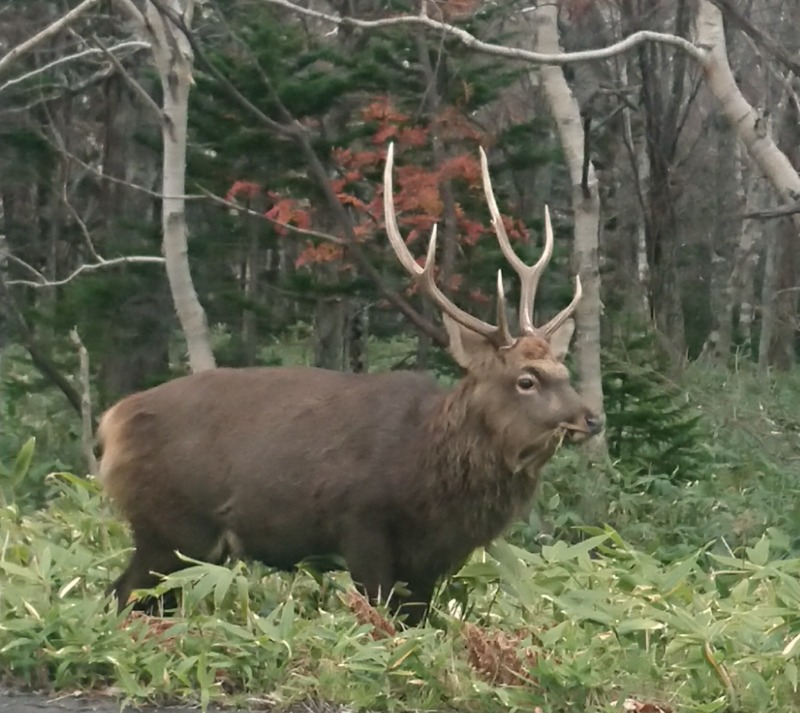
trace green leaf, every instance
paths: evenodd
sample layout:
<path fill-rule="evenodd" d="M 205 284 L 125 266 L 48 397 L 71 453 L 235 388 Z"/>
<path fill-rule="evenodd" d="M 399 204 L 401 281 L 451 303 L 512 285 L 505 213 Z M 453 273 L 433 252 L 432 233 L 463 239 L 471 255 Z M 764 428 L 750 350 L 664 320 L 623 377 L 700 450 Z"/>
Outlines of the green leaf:
<path fill-rule="evenodd" d="M 667 595 L 672 592 L 685 580 L 689 573 L 695 569 L 697 560 L 699 553 L 695 553 L 694 555 L 686 559 L 674 566 L 670 568 L 669 572 L 661 584 L 663 593 Z"/>
<path fill-rule="evenodd" d="M 769 549 L 770 545 L 769 540 L 766 535 L 763 535 L 758 542 L 753 548 L 747 547 L 746 550 L 748 558 L 753 564 L 760 566 L 765 566 L 769 558 Z"/>
<path fill-rule="evenodd" d="M 36 442 L 36 437 L 31 437 L 21 448 L 17 456 L 13 467 L 12 476 L 12 485 L 17 486 L 20 484 L 29 471 L 34 453 Z"/>
<path fill-rule="evenodd" d="M 28 581 L 40 581 L 40 580 L 35 571 L 29 568 L 25 567 L 6 561 L 0 561 L 0 567 L 8 573 L 8 574 L 22 578 Z"/>
<path fill-rule="evenodd" d="M 220 609 L 233 583 L 235 574 L 234 574 L 233 570 L 227 569 L 220 570 L 215 578 L 214 589 L 214 603 L 216 609 Z"/>
<path fill-rule="evenodd" d="M 617 634 L 625 634 L 640 631 L 654 631 L 667 628 L 664 623 L 650 618 L 633 618 L 623 620 L 616 628 Z"/>
<path fill-rule="evenodd" d="M 798 670 L 796 664 L 792 661 L 788 661 L 784 667 L 784 674 L 789 681 L 793 691 L 796 693 L 798 688 Z"/>

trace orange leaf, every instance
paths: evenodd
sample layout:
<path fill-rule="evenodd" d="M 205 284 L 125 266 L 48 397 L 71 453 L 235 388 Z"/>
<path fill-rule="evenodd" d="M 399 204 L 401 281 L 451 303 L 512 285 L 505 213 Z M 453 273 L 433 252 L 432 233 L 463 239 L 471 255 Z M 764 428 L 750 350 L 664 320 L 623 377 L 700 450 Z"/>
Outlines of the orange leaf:
<path fill-rule="evenodd" d="M 226 197 L 226 201 L 233 201 L 239 197 L 243 197 L 246 199 L 253 199 L 261 192 L 261 188 L 256 182 L 242 181 L 236 181 L 227 192 Z"/>

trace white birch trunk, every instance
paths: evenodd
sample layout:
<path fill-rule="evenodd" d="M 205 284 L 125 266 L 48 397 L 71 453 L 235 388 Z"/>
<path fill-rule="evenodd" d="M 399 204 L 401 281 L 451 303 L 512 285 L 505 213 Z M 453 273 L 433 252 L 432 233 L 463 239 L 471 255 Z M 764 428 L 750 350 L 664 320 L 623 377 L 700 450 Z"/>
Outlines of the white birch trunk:
<path fill-rule="evenodd" d="M 722 12 L 708 0 L 699 0 L 696 24 L 697 37 L 696 44 L 707 53 L 702 63 L 707 85 L 754 161 L 780 195 L 784 203 L 793 204 L 800 195 L 800 176 L 787 157 L 778 147 L 771 137 L 764 119 L 745 99 L 737 85 L 728 61 Z M 800 215 L 794 215 L 792 219 L 796 230 L 800 234 Z"/>
<path fill-rule="evenodd" d="M 206 315 L 193 285 L 188 258 L 188 242 L 185 209 L 185 181 L 188 101 L 192 78 L 192 53 L 186 37 L 165 18 L 152 3 L 146 3 L 146 24 L 163 90 L 162 134 L 163 138 L 163 198 L 162 207 L 163 249 L 169 283 L 176 310 L 186 342 L 190 369 L 195 372 L 215 367 L 215 360 L 211 349 Z M 183 17 L 186 24 L 191 27 L 194 0 L 170 0 L 167 4 L 174 11 Z"/>
<path fill-rule="evenodd" d="M 550 110 L 555 120 L 567 163 L 572 186 L 572 204 L 575 222 L 574 262 L 583 286 L 583 297 L 576 311 L 576 334 L 575 357 L 581 392 L 589 405 L 598 413 L 603 413 L 603 398 L 600 355 L 600 318 L 601 306 L 598 261 L 598 241 L 600 214 L 600 206 L 597 182 L 593 166 L 589 164 L 586 190 L 581 186 L 584 154 L 584 135 L 579 107 L 565 79 L 561 66 L 544 66 L 541 70 L 542 82 L 548 101 Z M 549 53 L 561 52 L 557 24 L 558 7 L 554 4 L 543 4 L 537 8 L 534 18 L 538 51 Z"/>

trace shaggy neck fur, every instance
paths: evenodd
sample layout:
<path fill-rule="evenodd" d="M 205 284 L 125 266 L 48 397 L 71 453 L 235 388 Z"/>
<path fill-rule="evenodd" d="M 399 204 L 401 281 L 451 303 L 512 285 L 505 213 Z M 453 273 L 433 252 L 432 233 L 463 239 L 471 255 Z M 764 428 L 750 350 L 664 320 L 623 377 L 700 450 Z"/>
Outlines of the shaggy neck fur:
<path fill-rule="evenodd" d="M 431 474 L 426 501 L 438 510 L 440 516 L 444 510 L 450 515 L 448 522 L 457 523 L 464 535 L 473 545 L 484 544 L 500 534 L 513 518 L 525 512 L 533 496 L 538 478 L 538 471 L 553 454 L 556 444 L 555 434 L 547 432 L 518 452 L 514 452 L 516 445 L 507 442 L 506 434 L 492 432 L 483 413 L 475 413 L 472 392 L 476 381 L 468 375 L 455 389 L 444 397 L 430 422 L 430 448 L 425 456 L 424 471 Z"/>

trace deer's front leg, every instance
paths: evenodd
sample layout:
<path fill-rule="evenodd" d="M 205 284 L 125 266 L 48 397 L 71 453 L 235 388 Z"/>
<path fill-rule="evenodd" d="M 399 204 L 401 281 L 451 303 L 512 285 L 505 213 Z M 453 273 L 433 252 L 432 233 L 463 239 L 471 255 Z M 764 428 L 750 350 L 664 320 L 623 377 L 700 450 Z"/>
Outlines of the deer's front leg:
<path fill-rule="evenodd" d="M 360 532 L 348 537 L 343 548 L 343 554 L 352 578 L 359 590 L 373 603 L 386 603 L 392 594 L 395 583 L 394 563 L 389 539 L 378 530 L 365 528 Z"/>

